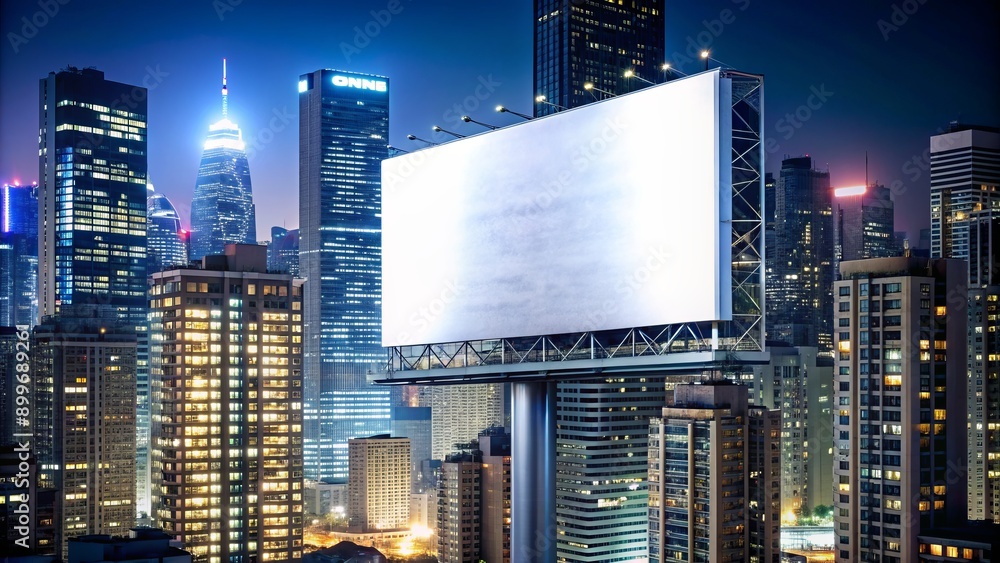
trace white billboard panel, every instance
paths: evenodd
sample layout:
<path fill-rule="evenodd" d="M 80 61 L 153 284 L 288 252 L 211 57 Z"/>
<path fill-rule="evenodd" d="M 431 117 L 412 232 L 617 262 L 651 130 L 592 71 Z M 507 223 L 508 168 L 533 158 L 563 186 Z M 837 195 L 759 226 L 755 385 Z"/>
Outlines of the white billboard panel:
<path fill-rule="evenodd" d="M 516 125 L 388 159 L 383 162 L 383 346 L 417 345 L 494 338 L 546 335 L 731 318 L 731 266 L 729 250 L 731 128 L 729 124 L 728 82 L 713 71 Z"/>

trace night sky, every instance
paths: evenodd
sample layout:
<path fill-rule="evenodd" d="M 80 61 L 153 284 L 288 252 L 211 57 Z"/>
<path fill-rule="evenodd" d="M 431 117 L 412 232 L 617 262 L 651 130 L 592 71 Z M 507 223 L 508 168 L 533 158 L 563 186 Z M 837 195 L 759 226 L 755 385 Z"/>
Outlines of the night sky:
<path fill-rule="evenodd" d="M 420 145 L 406 140 L 406 134 L 444 141 L 450 137 L 430 131 L 433 124 L 461 133 L 481 132 L 478 126 L 457 121 L 462 114 L 499 126 L 519 119 L 493 112 L 498 103 L 525 114 L 532 112 L 532 9 L 530 0 L 493 2 L 396 0 L 339 0 L 318 2 L 242 0 L 161 1 L 3 0 L 0 18 L 0 182 L 37 180 L 38 79 L 67 66 L 99 68 L 109 80 L 149 85 L 149 172 L 152 183 L 172 200 L 187 225 L 202 144 L 209 124 L 220 118 L 221 58 L 229 60 L 230 115 L 241 127 L 249 147 L 259 238 L 267 239 L 271 225 L 297 226 L 298 155 L 297 78 L 322 67 L 380 74 L 390 77 L 390 143 L 409 150 Z M 728 66 L 765 75 L 765 136 L 769 139 L 766 170 L 777 173 L 782 156 L 809 154 L 820 169 L 829 168 L 834 187 L 864 183 L 866 150 L 869 158 L 869 177 L 893 188 L 897 227 L 913 235 L 929 223 L 928 137 L 955 121 L 1000 127 L 1000 9 L 995 1 L 912 0 L 799 3 L 758 0 L 666 1 L 666 53 L 675 67 L 689 73 L 705 68 L 693 56 L 703 46 Z"/>

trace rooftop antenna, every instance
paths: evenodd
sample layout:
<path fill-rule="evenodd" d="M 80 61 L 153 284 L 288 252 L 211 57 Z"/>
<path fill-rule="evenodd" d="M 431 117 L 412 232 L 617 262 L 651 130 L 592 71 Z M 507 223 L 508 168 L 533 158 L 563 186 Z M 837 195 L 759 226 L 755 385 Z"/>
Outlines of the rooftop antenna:
<path fill-rule="evenodd" d="M 866 175 L 865 180 L 865 184 L 866 188 L 869 184 L 868 171 L 868 153 L 866 149 L 865 154 L 865 171 Z"/>
<path fill-rule="evenodd" d="M 222 92 L 222 115 L 223 119 L 227 119 L 228 109 L 228 95 L 226 74 L 226 60 L 224 57 L 223 62 L 223 69 Z"/>

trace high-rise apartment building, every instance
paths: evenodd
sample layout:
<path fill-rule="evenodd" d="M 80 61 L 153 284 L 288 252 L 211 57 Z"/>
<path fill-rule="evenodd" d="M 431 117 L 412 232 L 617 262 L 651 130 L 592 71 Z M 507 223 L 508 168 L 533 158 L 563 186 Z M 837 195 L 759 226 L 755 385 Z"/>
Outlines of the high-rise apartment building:
<path fill-rule="evenodd" d="M 188 266 L 187 248 L 181 226 L 180 218 L 171 202 L 164 194 L 156 192 L 151 183 L 147 187 L 147 239 L 149 264 L 147 273 L 150 274 L 174 267 L 184 267 Z"/>
<path fill-rule="evenodd" d="M 291 274 L 295 277 L 299 276 L 299 229 L 288 230 L 282 227 L 274 226 L 271 229 L 271 239 L 268 245 L 268 268 L 272 271 Z"/>
<path fill-rule="evenodd" d="M 31 344 L 31 362 L 33 381 L 33 447 L 39 463 L 38 487 L 55 489 L 54 521 L 56 554 L 65 559 L 68 539 L 93 534 L 126 535 L 136 522 L 136 373 L 137 367 L 136 334 L 126 327 L 120 331 L 111 326 L 90 324 L 89 320 L 67 319 L 56 316 L 35 327 Z"/>
<path fill-rule="evenodd" d="M 410 524 L 410 438 L 393 438 L 386 434 L 366 438 L 350 439 L 349 444 L 349 470 L 348 489 L 349 501 L 347 513 L 351 528 L 363 533 L 407 529 Z"/>
<path fill-rule="evenodd" d="M 201 269 L 174 269 L 152 274 L 151 323 L 154 353 L 152 460 L 155 518 L 159 526 L 183 544 L 197 562 L 216 563 L 236 561 L 298 561 L 302 556 L 303 516 L 302 435 L 302 282 L 286 274 L 267 274 L 265 247 L 256 245 L 228 245 L 225 255 L 203 257 Z"/>
<path fill-rule="evenodd" d="M 834 275 L 839 276 L 839 262 L 844 261 L 900 256 L 903 250 L 898 243 L 894 230 L 894 206 L 889 189 L 883 185 L 875 183 L 865 186 L 842 187 L 834 189 L 833 205 L 834 209 Z"/>
<path fill-rule="evenodd" d="M 334 408 L 345 396 L 335 397 L 334 393 L 347 393 L 362 413 L 388 402 L 386 389 L 377 389 L 369 381 L 386 366 L 387 355 L 381 346 L 381 161 L 388 156 L 389 110 L 389 79 L 381 76 L 326 69 L 299 76 L 299 134 L 300 274 L 309 281 L 305 284 L 305 337 L 306 477 L 313 480 L 348 477 L 347 446 L 348 439 L 390 432 L 388 404 L 385 417 L 357 421 L 350 417 L 335 417 Z M 369 398 L 374 406 L 364 407 Z"/>
<path fill-rule="evenodd" d="M 1000 185 L 1000 131 L 993 128 L 960 125 L 955 123 L 947 131 L 930 138 L 931 188 L 931 257 L 963 259 L 968 263 L 968 410 L 970 414 L 969 451 L 969 519 L 1000 521 L 1000 312 L 997 307 L 1000 296 Z"/>
<path fill-rule="evenodd" d="M 798 517 L 810 515 L 818 505 L 830 506 L 833 502 L 832 473 L 833 431 L 832 427 L 833 367 L 831 358 L 820 356 L 816 347 L 794 347 L 778 344 L 769 345 L 770 363 L 754 368 L 757 373 L 753 403 L 780 411 L 781 495 L 781 517 L 786 524 L 793 524 Z"/>
<path fill-rule="evenodd" d="M 836 562 L 873 561 L 899 563 L 917 560 L 919 535 L 923 529 L 966 520 L 966 491 L 967 435 L 965 354 L 967 317 L 964 296 L 968 270 L 960 260 L 898 257 L 842 262 L 841 280 L 836 282 L 835 342 L 834 507 Z"/>
<path fill-rule="evenodd" d="M 249 166 L 241 131 L 236 123 L 230 120 L 228 114 L 228 90 L 226 80 L 226 64 L 223 60 L 222 118 L 209 126 L 209 134 L 204 144 L 191 206 L 191 238 L 190 259 L 196 261 L 205 256 L 222 254 L 227 244 L 257 244 L 255 208 L 253 201 Z"/>
<path fill-rule="evenodd" d="M 831 332 L 832 298 L 830 290 L 834 277 L 832 264 L 834 255 L 832 205 L 829 171 L 814 170 L 811 158 L 807 156 L 783 159 L 775 190 L 775 227 L 773 244 L 768 244 L 768 254 L 774 257 L 773 269 L 769 273 L 766 286 L 767 298 L 768 340 L 785 342 L 794 346 L 818 346 L 820 353 L 829 353 L 831 349 Z"/>
<path fill-rule="evenodd" d="M 484 429 L 503 426 L 504 404 L 504 390 L 502 384 L 483 384 L 477 385 L 427 386 L 420 387 L 418 401 L 420 406 L 429 407 L 431 411 L 432 459 L 441 460 L 456 450 L 456 445 L 468 443 L 475 439 Z"/>
<path fill-rule="evenodd" d="M 39 125 L 38 301 L 40 317 L 56 314 L 71 306 L 73 314 L 109 319 L 110 314 L 136 334 L 137 464 L 137 510 L 148 510 L 147 469 L 148 453 L 144 446 L 148 430 L 147 239 L 147 92 L 145 88 L 106 80 L 100 70 L 68 68 L 40 80 Z"/>
<path fill-rule="evenodd" d="M 546 115 L 558 110 L 553 104 L 569 108 L 575 107 L 594 101 L 601 92 L 623 93 L 646 85 L 637 78 L 625 78 L 625 72 L 630 70 L 639 78 L 656 83 L 662 74 L 661 66 L 664 62 L 665 34 L 664 1 L 660 0 L 640 0 L 623 4 L 593 0 L 569 2 L 558 0 L 534 0 L 534 94 L 543 96 L 550 104 L 536 103 L 535 116 Z M 591 90 L 583 88 L 588 83 L 595 87 Z"/>
<path fill-rule="evenodd" d="M 20 185 L 16 183 L 3 185 L 0 189 L 0 326 L 34 325 L 38 318 L 37 276 L 38 258 L 38 214 L 37 185 Z"/>
<path fill-rule="evenodd" d="M 682 384 L 675 387 L 673 403 L 650 421 L 648 522 L 650 563 L 669 561 L 748 561 L 777 563 L 779 555 L 778 480 L 778 412 L 749 405 L 747 387 L 725 380 L 717 380 L 702 384 Z"/>
<path fill-rule="evenodd" d="M 480 434 L 473 450 L 448 455 L 442 465 L 437 494 L 437 515 L 438 559 L 440 563 L 463 563 L 467 561 L 495 561 L 501 563 L 511 563 L 510 533 L 511 473 L 511 436 L 501 428 L 494 428 Z"/>

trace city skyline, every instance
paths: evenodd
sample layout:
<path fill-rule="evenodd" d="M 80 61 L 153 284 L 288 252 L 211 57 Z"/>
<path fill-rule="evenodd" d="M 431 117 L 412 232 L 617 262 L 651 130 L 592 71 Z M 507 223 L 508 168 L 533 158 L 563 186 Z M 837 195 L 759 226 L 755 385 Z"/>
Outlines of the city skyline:
<path fill-rule="evenodd" d="M 444 142 L 449 136 L 431 132 L 431 125 L 468 135 L 483 129 L 460 121 L 462 113 L 494 126 L 515 123 L 519 118 L 492 111 L 500 103 L 518 112 L 533 113 L 530 2 L 518 3 L 484 17 L 470 14 L 454 1 L 418 7 L 404 0 L 331 7 L 310 3 L 280 8 L 223 0 L 170 8 L 156 3 L 142 14 L 59 4 L 51 16 L 36 1 L 5 2 L 2 8 L 5 43 L 0 50 L 0 75 L 8 86 L 0 96 L 0 176 L 5 182 L 37 180 L 33 84 L 49 72 L 68 66 L 95 66 L 120 81 L 149 87 L 150 180 L 176 204 L 184 225 L 189 227 L 191 194 L 205 129 L 217 115 L 217 67 L 219 58 L 229 57 L 237 120 L 245 130 L 262 235 L 275 225 L 298 227 L 297 204 L 291 196 L 297 158 L 295 86 L 299 74 L 322 67 L 386 75 L 393 81 L 391 144 L 411 151 L 420 145 L 406 140 L 406 134 Z M 926 138 L 955 121 L 997 126 L 1000 116 L 989 95 L 998 89 L 998 37 L 987 32 L 998 7 L 979 1 L 971 8 L 919 2 L 856 6 L 849 10 L 815 6 L 784 10 L 769 9 L 768 3 L 737 0 L 683 6 L 666 3 L 666 53 L 676 67 L 689 74 L 705 68 L 695 55 L 701 46 L 710 46 L 713 68 L 719 59 L 734 67 L 765 74 L 768 84 L 765 117 L 768 170 L 776 171 L 784 155 L 812 154 L 819 169 L 830 169 L 832 186 L 857 185 L 865 182 L 864 152 L 869 152 L 868 178 L 888 186 L 897 200 L 897 227 L 913 236 L 928 225 L 929 163 Z M 123 31 L 116 42 L 105 41 L 94 24 L 108 19 Z M 146 16 L 158 22 L 156 30 L 140 24 Z"/>

